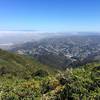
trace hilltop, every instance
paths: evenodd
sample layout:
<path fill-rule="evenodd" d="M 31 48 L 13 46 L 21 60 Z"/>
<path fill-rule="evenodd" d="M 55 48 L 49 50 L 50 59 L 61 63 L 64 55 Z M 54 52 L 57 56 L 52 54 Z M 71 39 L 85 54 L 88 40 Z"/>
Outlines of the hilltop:
<path fill-rule="evenodd" d="M 100 98 L 100 62 L 96 63 L 95 62 L 82 66 L 79 67 L 81 68 L 69 69 L 69 68 L 62 72 L 60 71 L 54 75 L 52 74 L 47 75 L 46 73 L 44 77 L 40 77 L 40 75 L 38 74 L 32 78 L 28 80 L 24 79 L 12 78 L 7 77 L 9 76 L 1 77 L 0 80 L 0 96 L 1 100 L 99 100 Z"/>

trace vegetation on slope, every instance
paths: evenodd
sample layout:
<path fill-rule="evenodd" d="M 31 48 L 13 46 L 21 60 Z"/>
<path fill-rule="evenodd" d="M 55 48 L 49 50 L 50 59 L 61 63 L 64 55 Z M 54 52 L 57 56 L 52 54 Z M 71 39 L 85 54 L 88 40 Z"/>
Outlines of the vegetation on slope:
<path fill-rule="evenodd" d="M 45 67 L 39 63 L 35 61 L 35 62 L 29 58 L 22 57 L 22 56 L 9 53 L 8 53 L 4 51 L 0 51 L 2 54 L 0 52 L 0 67 L 1 69 L 4 65 L 8 67 L 9 73 L 5 74 L 6 73 L 1 74 L 0 81 L 0 100 L 100 100 L 100 62 L 96 62 L 87 64 L 78 68 L 73 68 L 75 69 L 69 68 L 62 72 L 63 71 L 59 71 L 54 74 L 52 74 L 52 71 L 54 70 L 50 70 L 49 67 Z M 30 69 L 25 66 L 27 64 L 32 64 L 34 67 L 30 68 Z M 24 78 L 28 75 L 31 75 L 31 78 Z M 18 70 L 19 68 L 20 73 L 16 72 L 14 72 L 12 71 Z M 43 68 L 41 69 L 40 70 L 40 65 Z M 0 70 L 0 73 L 2 73 L 2 70 Z M 17 64 L 14 63 L 15 60 Z M 15 68 L 11 70 L 10 68 Z M 33 71 L 33 75 L 31 72 Z M 16 73 L 17 75 L 13 74 Z M 20 77 L 20 78 L 18 77 L 19 75 Z M 10 59 L 5 59 L 8 58 Z M 3 70 L 5 73 L 4 69 Z M 23 75 L 24 73 L 24 77 Z"/>
<path fill-rule="evenodd" d="M 50 73 L 54 71 L 49 67 L 40 63 L 34 59 L 33 59 L 30 57 L 23 56 L 21 55 L 15 54 L 5 51 L 4 51 L 0 49 L 0 75 L 2 76 L 6 76 L 10 75 L 8 76 L 13 76 L 21 78 L 26 78 L 30 77 L 34 75 L 34 72 L 38 71 L 36 70 L 41 70 L 46 71 Z"/>

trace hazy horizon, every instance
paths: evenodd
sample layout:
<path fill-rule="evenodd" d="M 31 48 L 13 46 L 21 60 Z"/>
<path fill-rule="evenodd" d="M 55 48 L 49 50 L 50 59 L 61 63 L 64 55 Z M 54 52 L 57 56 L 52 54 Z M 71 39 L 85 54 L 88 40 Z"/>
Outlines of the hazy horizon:
<path fill-rule="evenodd" d="M 0 31 L 0 42 L 1 46 L 2 44 L 6 45 L 4 44 L 22 43 L 30 41 L 34 41 L 39 40 L 45 38 L 57 36 L 65 36 L 63 35 L 67 36 L 80 35 L 80 36 L 89 35 L 100 35 L 100 32 L 84 32 L 86 31 L 80 32 L 82 31 L 76 32 L 66 32 L 68 31 L 64 32 L 44 32 L 38 31 L 34 30 L 36 31 L 32 30 L 7 30 L 3 31 L 4 30 Z"/>

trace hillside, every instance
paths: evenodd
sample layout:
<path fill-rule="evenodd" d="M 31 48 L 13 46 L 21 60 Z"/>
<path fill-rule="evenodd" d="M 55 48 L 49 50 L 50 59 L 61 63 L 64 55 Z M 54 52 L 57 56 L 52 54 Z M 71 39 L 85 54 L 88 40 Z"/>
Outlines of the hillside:
<path fill-rule="evenodd" d="M 62 71 L 58 71 L 57 69 L 51 68 L 48 66 L 46 66 L 31 58 L 27 56 L 24 56 L 4 51 L 0 49 L 0 100 L 100 100 L 100 62 L 94 62 L 86 64 L 77 68 L 67 68 L 66 70 Z"/>
<path fill-rule="evenodd" d="M 100 62 L 96 63 L 95 62 L 82 66 L 79 67 L 81 68 L 70 69 L 66 69 L 66 70 L 62 72 L 60 71 L 54 75 L 53 74 L 45 75 L 44 77 L 40 77 L 40 75 L 38 74 L 32 78 L 28 80 L 24 79 L 12 78 L 7 76 L 3 77 L 0 77 L 0 100 L 100 100 Z"/>
<path fill-rule="evenodd" d="M 55 69 L 51 69 L 50 67 L 44 65 L 33 59 L 32 58 L 16 54 L 1 50 L 0 51 L 0 100 L 100 100 L 100 62 L 94 62 L 86 64 L 83 65 L 78 68 L 67 68 L 66 70 L 62 71 L 55 71 Z"/>
<path fill-rule="evenodd" d="M 32 74 L 38 70 L 43 70 L 49 72 L 47 73 L 52 73 L 54 70 L 47 66 L 40 63 L 34 59 L 30 58 L 32 57 L 23 56 L 16 54 L 5 51 L 4 51 L 0 49 L 0 75 L 3 76 L 8 75 L 17 77 L 22 78 L 26 78 L 31 77 Z"/>

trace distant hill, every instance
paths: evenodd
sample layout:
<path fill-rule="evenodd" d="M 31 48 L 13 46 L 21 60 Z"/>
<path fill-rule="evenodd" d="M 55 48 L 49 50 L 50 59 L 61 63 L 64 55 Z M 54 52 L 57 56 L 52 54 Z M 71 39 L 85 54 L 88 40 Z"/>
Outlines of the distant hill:
<path fill-rule="evenodd" d="M 42 64 L 34 59 L 33 59 L 30 57 L 24 56 L 17 54 L 11 53 L 0 49 L 0 76 L 10 75 L 13 76 L 17 77 L 16 76 L 20 78 L 23 78 L 32 77 L 30 76 L 38 70 L 43 70 L 49 72 L 47 73 L 51 73 L 53 72 L 53 68 L 52 70 L 51 68 L 47 66 Z"/>
<path fill-rule="evenodd" d="M 33 57 L 39 61 L 44 64 L 46 64 L 50 66 L 62 69 L 68 68 L 69 66 L 73 66 L 73 67 L 86 64 L 86 63 L 93 62 L 95 60 L 100 60 L 100 36 L 98 35 L 84 35 L 80 34 L 82 35 L 65 36 L 57 36 L 43 39 L 39 41 L 35 42 L 28 42 L 23 44 L 17 45 L 14 46 L 12 50 L 12 51 L 23 54 L 32 56 Z"/>

